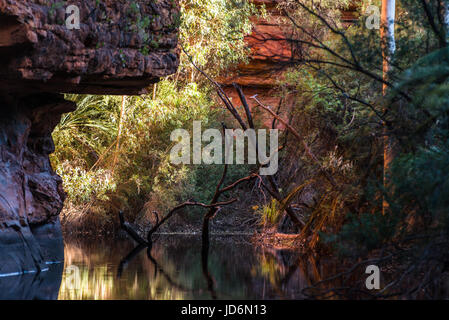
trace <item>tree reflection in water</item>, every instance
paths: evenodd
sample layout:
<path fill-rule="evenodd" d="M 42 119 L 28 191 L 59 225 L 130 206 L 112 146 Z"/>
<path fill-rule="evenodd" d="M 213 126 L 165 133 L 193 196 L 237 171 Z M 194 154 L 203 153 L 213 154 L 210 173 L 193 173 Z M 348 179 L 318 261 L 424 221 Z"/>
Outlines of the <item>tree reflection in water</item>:
<path fill-rule="evenodd" d="M 211 238 L 210 250 L 202 250 L 201 237 L 187 236 L 162 236 L 149 249 L 145 246 L 133 247 L 129 240 L 92 241 L 76 239 L 67 239 L 65 247 L 65 268 L 75 264 L 80 270 L 80 287 L 73 289 L 68 286 L 69 274 L 64 273 L 58 299 L 303 299 L 302 289 L 319 281 L 325 275 L 329 275 L 336 270 L 330 263 L 319 264 L 310 257 L 301 256 L 298 251 L 255 248 L 246 237 L 233 237 Z"/>

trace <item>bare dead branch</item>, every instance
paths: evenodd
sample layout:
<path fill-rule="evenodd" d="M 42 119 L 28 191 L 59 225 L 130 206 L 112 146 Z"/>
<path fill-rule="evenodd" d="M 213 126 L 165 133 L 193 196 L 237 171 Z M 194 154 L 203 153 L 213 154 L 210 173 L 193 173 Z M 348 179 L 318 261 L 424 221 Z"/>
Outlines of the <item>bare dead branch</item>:
<path fill-rule="evenodd" d="M 253 121 L 252 115 L 245 96 L 241 88 L 238 84 L 234 83 L 233 84 L 233 85 L 237 92 L 244 108 L 249 126 L 251 129 L 255 129 L 255 127 Z"/>
<path fill-rule="evenodd" d="M 266 106 L 258 99 L 256 95 L 250 98 L 254 99 L 260 107 L 269 113 L 285 126 L 303 145 L 305 150 L 308 155 L 319 167 L 333 187 L 337 188 L 337 184 L 335 180 L 327 171 L 321 164 L 317 157 L 313 153 L 307 143 L 291 125 L 281 117 L 274 112 L 270 107 Z"/>
<path fill-rule="evenodd" d="M 244 130 L 248 129 L 245 123 L 240 116 L 238 112 L 228 97 L 219 84 L 208 75 L 200 68 L 194 63 L 192 58 L 187 52 L 182 45 L 180 45 L 184 53 L 185 53 L 189 60 L 192 65 L 209 81 L 216 87 L 217 93 L 224 104 L 234 117 L 239 123 L 243 129 Z"/>
<path fill-rule="evenodd" d="M 148 244 L 149 242 L 150 244 L 152 235 L 158 230 L 160 226 L 166 222 L 169 219 L 178 211 L 184 208 L 191 206 L 197 206 L 205 208 L 209 208 L 215 210 L 223 206 L 231 204 L 237 201 L 237 199 L 232 199 L 227 201 L 221 202 L 213 203 L 209 205 L 202 203 L 198 202 L 190 201 L 185 202 L 177 206 L 170 210 L 168 214 L 157 223 L 148 233 Z"/>
<path fill-rule="evenodd" d="M 124 216 L 122 211 L 119 211 L 119 215 L 120 225 L 122 229 L 128 233 L 133 240 L 142 245 L 148 245 L 148 242 L 140 236 L 136 230 L 127 222 L 125 221 Z"/>

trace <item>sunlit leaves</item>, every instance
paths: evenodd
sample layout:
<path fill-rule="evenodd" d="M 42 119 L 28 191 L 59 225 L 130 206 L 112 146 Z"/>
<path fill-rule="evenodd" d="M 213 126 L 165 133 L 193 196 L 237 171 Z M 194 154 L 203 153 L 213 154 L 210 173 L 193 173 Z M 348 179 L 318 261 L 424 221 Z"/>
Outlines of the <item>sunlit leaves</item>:
<path fill-rule="evenodd" d="M 244 0 L 181 0 L 181 16 L 180 41 L 194 61 L 199 67 L 205 69 L 210 73 L 215 74 L 234 64 L 246 60 L 248 53 L 248 49 L 243 38 L 250 33 L 252 29 L 252 24 L 249 17 L 263 13 L 263 11 L 257 9 L 255 5 L 248 1 Z M 185 57 L 182 58 L 181 71 L 189 74 L 193 72 L 193 68 Z"/>

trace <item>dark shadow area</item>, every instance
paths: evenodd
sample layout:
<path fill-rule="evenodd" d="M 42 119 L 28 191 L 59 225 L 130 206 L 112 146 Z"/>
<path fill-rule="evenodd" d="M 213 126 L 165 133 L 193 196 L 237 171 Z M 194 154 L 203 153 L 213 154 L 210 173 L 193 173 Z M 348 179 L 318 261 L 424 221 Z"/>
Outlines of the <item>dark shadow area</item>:
<path fill-rule="evenodd" d="M 37 273 L 32 273 L 14 276 L 4 277 L 0 277 L 0 300 L 56 300 L 58 297 L 59 289 L 61 285 L 63 270 L 63 263 L 48 265 L 48 271 Z"/>

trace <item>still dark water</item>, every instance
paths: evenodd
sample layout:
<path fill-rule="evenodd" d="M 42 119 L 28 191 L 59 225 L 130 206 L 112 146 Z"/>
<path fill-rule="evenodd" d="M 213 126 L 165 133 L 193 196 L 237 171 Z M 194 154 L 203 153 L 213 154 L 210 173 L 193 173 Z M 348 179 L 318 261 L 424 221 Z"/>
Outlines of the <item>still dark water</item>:
<path fill-rule="evenodd" d="M 268 250 L 256 249 L 247 238 L 238 236 L 212 239 L 206 270 L 202 263 L 201 254 L 201 241 L 197 236 L 161 236 L 153 247 L 149 256 L 146 249 L 132 253 L 133 245 L 129 240 L 121 240 L 85 241 L 78 239 L 67 240 L 65 246 L 65 266 L 57 299 L 213 299 L 302 299 L 301 288 L 316 280 L 318 271 L 302 267 L 297 255 L 294 251 L 282 250 Z"/>
<path fill-rule="evenodd" d="M 330 259 L 301 254 L 299 250 L 280 250 L 256 247 L 251 243 L 250 239 L 242 236 L 212 237 L 207 261 L 202 254 L 201 239 L 195 236 L 169 235 L 159 237 L 149 252 L 146 247 L 136 251 L 132 241 L 125 239 L 65 239 L 64 263 L 49 264 L 46 272 L 25 274 L 14 276 L 0 276 L 0 299 L 103 300 L 113 299 L 123 300 L 226 299 L 285 299 L 326 298 L 315 293 L 328 292 L 330 288 L 345 289 L 350 288 L 354 294 L 339 296 L 352 299 L 367 298 L 366 293 L 360 296 L 360 290 L 352 290 L 364 287 L 366 275 L 363 268 L 352 279 L 343 273 L 345 280 L 334 276 L 342 270 L 342 261 L 337 258 Z M 435 297 L 447 299 L 448 286 L 444 286 L 444 290 L 434 290 Z M 321 288 L 317 291 L 309 286 L 318 283 Z M 392 279 L 381 279 L 381 286 Z M 404 289 L 413 288 L 407 282 Z M 326 297 L 333 299 L 338 297 L 333 295 Z"/>
<path fill-rule="evenodd" d="M 326 263 L 317 261 L 310 257 L 301 256 L 297 250 L 280 250 L 259 248 L 250 243 L 250 239 L 242 236 L 212 237 L 207 261 L 201 253 L 201 238 L 194 236 L 171 235 L 159 237 L 149 252 L 145 247 L 136 251 L 131 240 L 123 239 L 65 239 L 64 263 L 48 265 L 48 271 L 14 276 L 0 277 L 0 299 L 60 299 L 64 300 L 151 299 L 165 300 L 180 299 L 303 299 L 302 289 L 320 280 L 334 270 Z"/>

